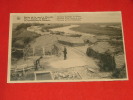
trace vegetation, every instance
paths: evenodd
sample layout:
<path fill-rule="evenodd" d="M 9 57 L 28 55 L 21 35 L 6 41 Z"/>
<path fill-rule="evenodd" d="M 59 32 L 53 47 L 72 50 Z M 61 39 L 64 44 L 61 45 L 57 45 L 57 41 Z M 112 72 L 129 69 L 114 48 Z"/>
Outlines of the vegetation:
<path fill-rule="evenodd" d="M 125 64 L 123 67 L 119 69 L 115 69 L 112 74 L 112 78 L 126 78 L 127 77 L 126 74 L 126 69 Z"/>
<path fill-rule="evenodd" d="M 123 44 L 122 33 L 121 24 L 119 23 L 82 23 L 77 27 L 70 28 L 72 29 L 72 30 L 86 33 L 91 34 L 98 36 L 105 36 L 109 37 L 109 39 L 105 41 L 109 42 L 109 44 L 115 48 L 116 48 L 116 54 L 121 52 L 125 52 L 123 50 Z M 99 40 L 102 41 L 102 40 L 103 39 Z"/>
<path fill-rule="evenodd" d="M 62 27 L 70 25 L 71 24 L 55 24 L 57 23 L 53 24 L 54 23 L 50 24 L 43 24 L 42 27 L 42 31 L 47 30 L 48 32 L 49 29 Z"/>
<path fill-rule="evenodd" d="M 57 23 L 53 24 L 48 24 L 32 23 L 24 23 L 20 24 L 13 24 L 12 30 L 13 28 L 12 35 L 12 59 L 15 59 L 13 58 L 17 59 L 22 58 L 24 54 L 23 55 L 23 50 L 27 45 L 31 43 L 31 41 L 32 41 L 36 38 L 40 36 L 38 33 L 30 31 L 27 30 L 28 27 L 35 26 L 39 26 L 41 27 L 41 31 L 43 32 L 47 31 L 46 32 L 50 30 L 48 29 L 62 27 L 67 25 L 69 24 L 55 24 Z"/>
<path fill-rule="evenodd" d="M 86 23 L 84 24 L 79 24 L 79 27 L 75 27 L 71 28 L 72 30 L 86 33 L 97 35 L 104 35 L 115 36 L 113 35 L 117 36 L 120 35 L 121 36 L 122 35 L 121 24 L 119 23 L 98 23 L 96 24 Z M 120 28 L 115 28 L 110 26 L 117 26 Z"/>
<path fill-rule="evenodd" d="M 40 36 L 40 35 L 34 32 L 28 31 L 27 32 L 27 27 L 31 26 L 31 24 L 26 24 L 22 23 L 22 24 L 16 26 L 16 28 L 13 28 L 12 35 L 12 59 L 17 59 L 22 58 L 23 54 L 23 50 L 21 49 L 25 48 L 26 44 L 27 45 L 37 37 Z"/>

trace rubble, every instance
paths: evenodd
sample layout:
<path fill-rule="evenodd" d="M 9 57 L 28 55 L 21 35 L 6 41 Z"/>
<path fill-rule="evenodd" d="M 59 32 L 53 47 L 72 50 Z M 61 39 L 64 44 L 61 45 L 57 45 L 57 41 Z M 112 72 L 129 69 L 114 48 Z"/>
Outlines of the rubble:
<path fill-rule="evenodd" d="M 113 54 L 114 50 L 115 49 L 111 46 L 110 46 L 108 42 L 99 42 L 95 44 L 87 49 L 87 52 L 86 52 L 88 56 L 98 59 L 99 59 L 99 61 L 98 65 L 100 66 L 101 70 L 106 71 L 113 71 L 116 67 L 115 59 Z"/>

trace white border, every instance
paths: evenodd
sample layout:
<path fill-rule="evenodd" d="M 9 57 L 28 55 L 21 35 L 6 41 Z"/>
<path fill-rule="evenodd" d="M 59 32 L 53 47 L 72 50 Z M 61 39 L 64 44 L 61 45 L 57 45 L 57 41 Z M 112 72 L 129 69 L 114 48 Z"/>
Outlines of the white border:
<path fill-rule="evenodd" d="M 9 29 L 9 40 L 8 44 L 9 42 L 8 47 L 8 64 L 7 79 L 7 83 L 37 83 L 46 82 L 44 83 L 51 82 L 88 82 L 103 81 L 125 81 L 129 80 L 128 73 L 127 63 L 126 56 L 125 44 L 124 37 L 123 25 L 122 20 L 122 15 L 121 11 L 102 11 L 105 12 L 120 12 L 121 14 L 121 22 L 122 32 L 123 44 L 124 54 L 125 60 L 126 74 L 127 78 L 119 79 L 95 79 L 81 80 L 46 80 L 42 81 L 44 80 L 38 81 L 40 80 L 35 81 L 37 80 L 34 80 L 30 81 L 32 80 L 26 81 L 28 80 L 24 81 L 10 81 L 10 69 L 11 65 L 10 67 L 11 63 L 11 54 L 12 40 L 12 17 L 13 15 L 28 14 L 42 14 L 40 13 L 10 13 L 10 22 L 9 26 L 10 24 Z M 79 14 L 86 13 L 90 13 L 88 12 L 60 12 L 60 14 L 67 13 L 75 13 Z M 44 13 L 47 14 L 58 14 L 56 13 Z"/>

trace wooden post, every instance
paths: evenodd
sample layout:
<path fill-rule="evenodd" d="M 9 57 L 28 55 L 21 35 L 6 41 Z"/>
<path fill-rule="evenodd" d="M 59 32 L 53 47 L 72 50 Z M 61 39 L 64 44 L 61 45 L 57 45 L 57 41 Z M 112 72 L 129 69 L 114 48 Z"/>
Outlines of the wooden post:
<path fill-rule="evenodd" d="M 23 77 L 25 74 L 25 70 L 23 66 Z"/>
<path fill-rule="evenodd" d="M 33 47 L 33 57 L 35 54 L 35 47 Z"/>
<path fill-rule="evenodd" d="M 43 51 L 43 55 L 45 56 L 45 47 L 42 47 Z"/>
<path fill-rule="evenodd" d="M 16 74 L 18 66 L 17 65 L 14 71 L 15 71 Z"/>
<path fill-rule="evenodd" d="M 25 53 L 23 48 L 23 59 L 24 61 L 25 59 L 24 55 L 25 56 L 24 52 Z"/>
<path fill-rule="evenodd" d="M 36 80 L 37 80 L 36 73 L 34 73 L 35 79 Z"/>

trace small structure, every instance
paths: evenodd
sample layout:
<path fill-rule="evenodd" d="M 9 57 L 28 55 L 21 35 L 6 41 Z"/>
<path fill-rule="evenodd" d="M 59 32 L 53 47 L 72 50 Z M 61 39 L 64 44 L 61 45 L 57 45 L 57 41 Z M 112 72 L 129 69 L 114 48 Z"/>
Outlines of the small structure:
<path fill-rule="evenodd" d="M 38 72 L 34 72 L 35 80 L 53 80 L 53 77 L 51 72 L 49 71 L 36 71 Z"/>
<path fill-rule="evenodd" d="M 96 37 L 95 36 L 91 36 L 86 35 L 82 36 L 82 37 L 85 43 L 87 43 L 91 45 L 92 44 L 96 43 L 98 41 Z"/>
<path fill-rule="evenodd" d="M 59 43 L 70 46 L 84 46 L 85 45 L 84 41 L 80 38 L 74 37 L 67 37 L 63 38 L 60 38 L 58 41 Z"/>

